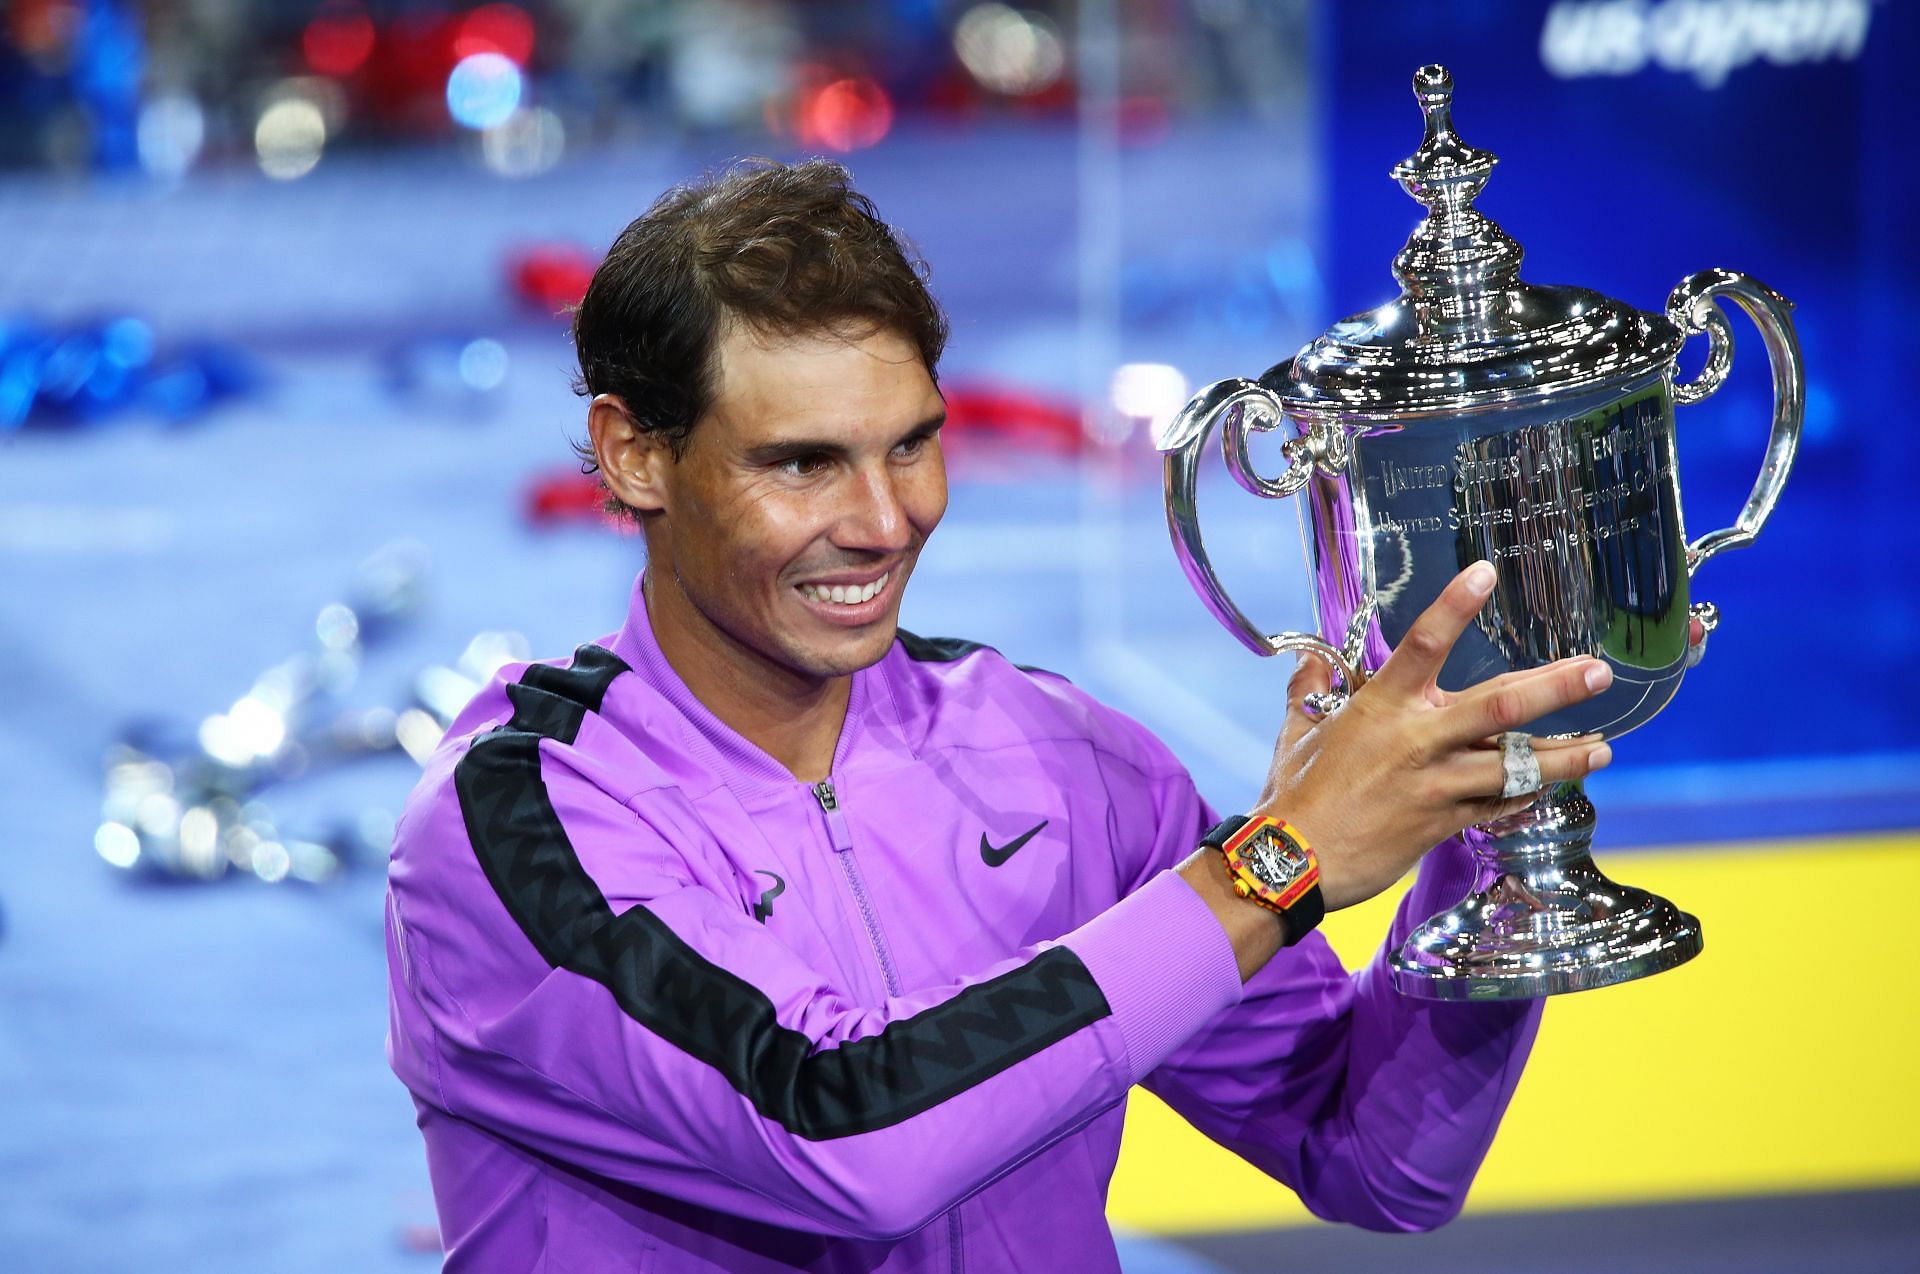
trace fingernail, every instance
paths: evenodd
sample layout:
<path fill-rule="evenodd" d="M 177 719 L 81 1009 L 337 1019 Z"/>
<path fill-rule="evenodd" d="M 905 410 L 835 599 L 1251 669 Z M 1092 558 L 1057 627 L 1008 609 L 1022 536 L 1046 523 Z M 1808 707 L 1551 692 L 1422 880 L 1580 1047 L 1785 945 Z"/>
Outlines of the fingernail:
<path fill-rule="evenodd" d="M 1495 570 L 1490 561 L 1481 560 L 1469 567 L 1466 573 L 1466 579 L 1469 590 L 1476 596 L 1484 597 L 1492 591 L 1495 581 Z"/>
<path fill-rule="evenodd" d="M 1589 752 L 1588 757 L 1589 771 L 1595 771 L 1605 768 L 1610 764 L 1612 753 L 1609 745 L 1603 744 Z"/>
<path fill-rule="evenodd" d="M 1597 662 L 1584 673 L 1584 683 L 1589 690 L 1597 693 L 1607 688 L 1613 679 L 1612 668 L 1606 662 Z"/>

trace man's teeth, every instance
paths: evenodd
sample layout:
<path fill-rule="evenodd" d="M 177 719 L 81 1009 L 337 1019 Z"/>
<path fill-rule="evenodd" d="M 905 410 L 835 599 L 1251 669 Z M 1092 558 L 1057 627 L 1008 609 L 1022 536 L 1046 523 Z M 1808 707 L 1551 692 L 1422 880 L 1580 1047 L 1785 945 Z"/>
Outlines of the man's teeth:
<path fill-rule="evenodd" d="M 799 586 L 801 592 L 812 600 L 847 605 L 859 604 L 870 600 L 884 589 L 890 577 L 890 573 L 864 586 L 823 585 L 803 584 Z"/>

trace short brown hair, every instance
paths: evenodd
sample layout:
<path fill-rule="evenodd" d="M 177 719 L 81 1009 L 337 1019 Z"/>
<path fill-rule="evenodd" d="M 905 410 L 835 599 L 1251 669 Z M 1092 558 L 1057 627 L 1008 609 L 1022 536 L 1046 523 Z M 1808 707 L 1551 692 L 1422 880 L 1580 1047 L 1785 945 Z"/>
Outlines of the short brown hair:
<path fill-rule="evenodd" d="M 825 330 L 896 331 L 915 345 L 930 375 L 935 375 L 948 333 L 947 319 L 926 287 L 927 266 L 879 216 L 871 200 L 853 189 L 844 166 L 818 158 L 795 165 L 759 159 L 738 163 L 716 176 L 670 189 L 618 236 L 574 311 L 572 325 L 579 365 L 574 391 L 587 397 L 607 392 L 623 398 L 639 427 L 663 435 L 676 457 L 683 453 L 690 431 L 711 405 L 719 334 L 729 318 L 775 334 Z M 575 444 L 586 473 L 595 469 L 590 441 Z M 638 515 L 609 494 L 608 510 Z"/>

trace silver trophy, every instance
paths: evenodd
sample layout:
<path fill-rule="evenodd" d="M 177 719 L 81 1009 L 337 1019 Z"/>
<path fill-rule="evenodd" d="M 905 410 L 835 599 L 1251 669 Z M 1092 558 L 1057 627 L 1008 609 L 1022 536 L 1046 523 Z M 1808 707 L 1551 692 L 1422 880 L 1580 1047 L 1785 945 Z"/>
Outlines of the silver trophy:
<path fill-rule="evenodd" d="M 1393 263 L 1403 293 L 1393 302 L 1343 321 L 1256 381 L 1230 379 L 1205 387 L 1162 432 L 1168 517 L 1176 551 L 1189 579 L 1213 615 L 1255 653 L 1313 651 L 1334 665 L 1337 691 L 1315 706 L 1328 711 L 1365 682 L 1457 571 L 1482 558 L 1496 566 L 1496 590 L 1447 660 L 1438 683 L 1455 692 L 1505 673 L 1580 654 L 1606 658 L 1616 677 L 1606 693 L 1529 726 L 1538 735 L 1623 734 L 1655 716 L 1672 698 L 1690 664 L 1689 617 L 1717 624 L 1716 609 L 1691 597 L 1692 573 L 1713 554 L 1751 542 L 1775 506 L 1795 455 L 1803 412 L 1802 362 L 1787 300 L 1747 275 L 1712 269 L 1682 280 L 1661 315 L 1642 312 L 1593 291 L 1521 282 L 1522 248 L 1473 206 L 1497 159 L 1460 141 L 1450 121 L 1451 76 L 1430 65 L 1413 78 L 1426 123 L 1423 144 L 1391 173 L 1428 212 Z M 1395 986 L 1410 996 L 1442 1000 L 1530 998 L 1618 983 L 1676 967 L 1702 950 L 1700 923 L 1662 898 L 1602 876 L 1588 854 L 1596 815 L 1579 782 L 1553 784 L 1523 813 L 1467 830 L 1483 868 L 1476 892 L 1419 928 L 1391 960 Z M 1217 421 L 1229 470 L 1244 489 L 1263 497 L 1299 496 L 1320 633 L 1265 633 L 1228 598 L 1203 549 L 1195 504 L 1200 456 Z M 1775 409 L 1762 471 L 1735 525 L 1690 541 L 1684 533 L 1674 446 L 1674 405 L 1698 402 L 1717 390 L 1731 365 L 1732 334 L 1717 300 L 1733 300 L 1758 326 L 1771 362 Z M 1285 471 L 1270 479 L 1255 469 L 1249 438 L 1283 426 Z M 1711 343 L 1702 374 L 1681 384 L 1675 361 L 1689 335 L 1704 332 Z"/>

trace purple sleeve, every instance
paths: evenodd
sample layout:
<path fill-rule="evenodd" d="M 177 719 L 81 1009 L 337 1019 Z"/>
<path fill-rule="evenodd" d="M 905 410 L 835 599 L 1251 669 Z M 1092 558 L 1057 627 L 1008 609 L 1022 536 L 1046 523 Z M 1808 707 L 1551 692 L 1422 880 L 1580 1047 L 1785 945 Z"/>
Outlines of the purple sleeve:
<path fill-rule="evenodd" d="M 1316 1215 L 1379 1230 L 1430 1230 L 1457 1214 L 1512 1095 L 1539 1023 L 1540 1003 L 1453 1004 L 1416 1001 L 1397 994 L 1388 983 L 1384 957 L 1425 917 L 1458 900 L 1474 875 L 1471 855 L 1459 841 L 1447 841 L 1427 855 L 1416 883 L 1397 909 L 1386 943 L 1366 967 L 1350 977 L 1319 934 L 1281 953 L 1248 982 L 1242 1002 L 1197 1033 L 1145 1085 L 1214 1139 L 1293 1188 Z"/>
<path fill-rule="evenodd" d="M 516 758 L 505 743 L 478 743 L 502 754 L 478 763 L 534 767 L 539 794 L 492 783 L 504 795 L 477 813 L 444 787 L 402 823 L 391 894 L 394 1066 L 419 1098 L 537 1153 L 590 1172 L 724 1212 L 793 1229 L 870 1239 L 906 1235 L 1010 1167 L 1109 1108 L 1199 1026 L 1237 1000 L 1241 990 L 1217 923 L 1179 879 L 1164 875 L 1072 932 L 946 984 L 875 1003 L 860 1003 L 726 899 L 701 884 L 667 837 L 576 769 L 566 749 L 545 741 Z M 1161 951 L 1210 945 L 1216 958 L 1168 978 Z M 512 852 L 491 866 L 483 844 L 504 837 Z"/>
<path fill-rule="evenodd" d="M 1380 1230 L 1428 1230 L 1456 1216 L 1516 1086 L 1539 1021 L 1540 1003 L 1434 1004 L 1401 997 L 1389 984 L 1384 958 L 1425 918 L 1464 897 L 1477 870 L 1470 851 L 1456 839 L 1431 850 L 1396 913 L 1384 946 L 1364 969 L 1350 976 L 1319 933 L 1280 953 L 1246 983 L 1242 999 L 1184 1042 L 1144 1084 L 1204 1133 L 1294 1189 L 1317 1216 Z M 1146 870 L 1185 860 L 1214 818 L 1176 763 L 1151 784 L 1155 844 L 1143 857 Z"/>

